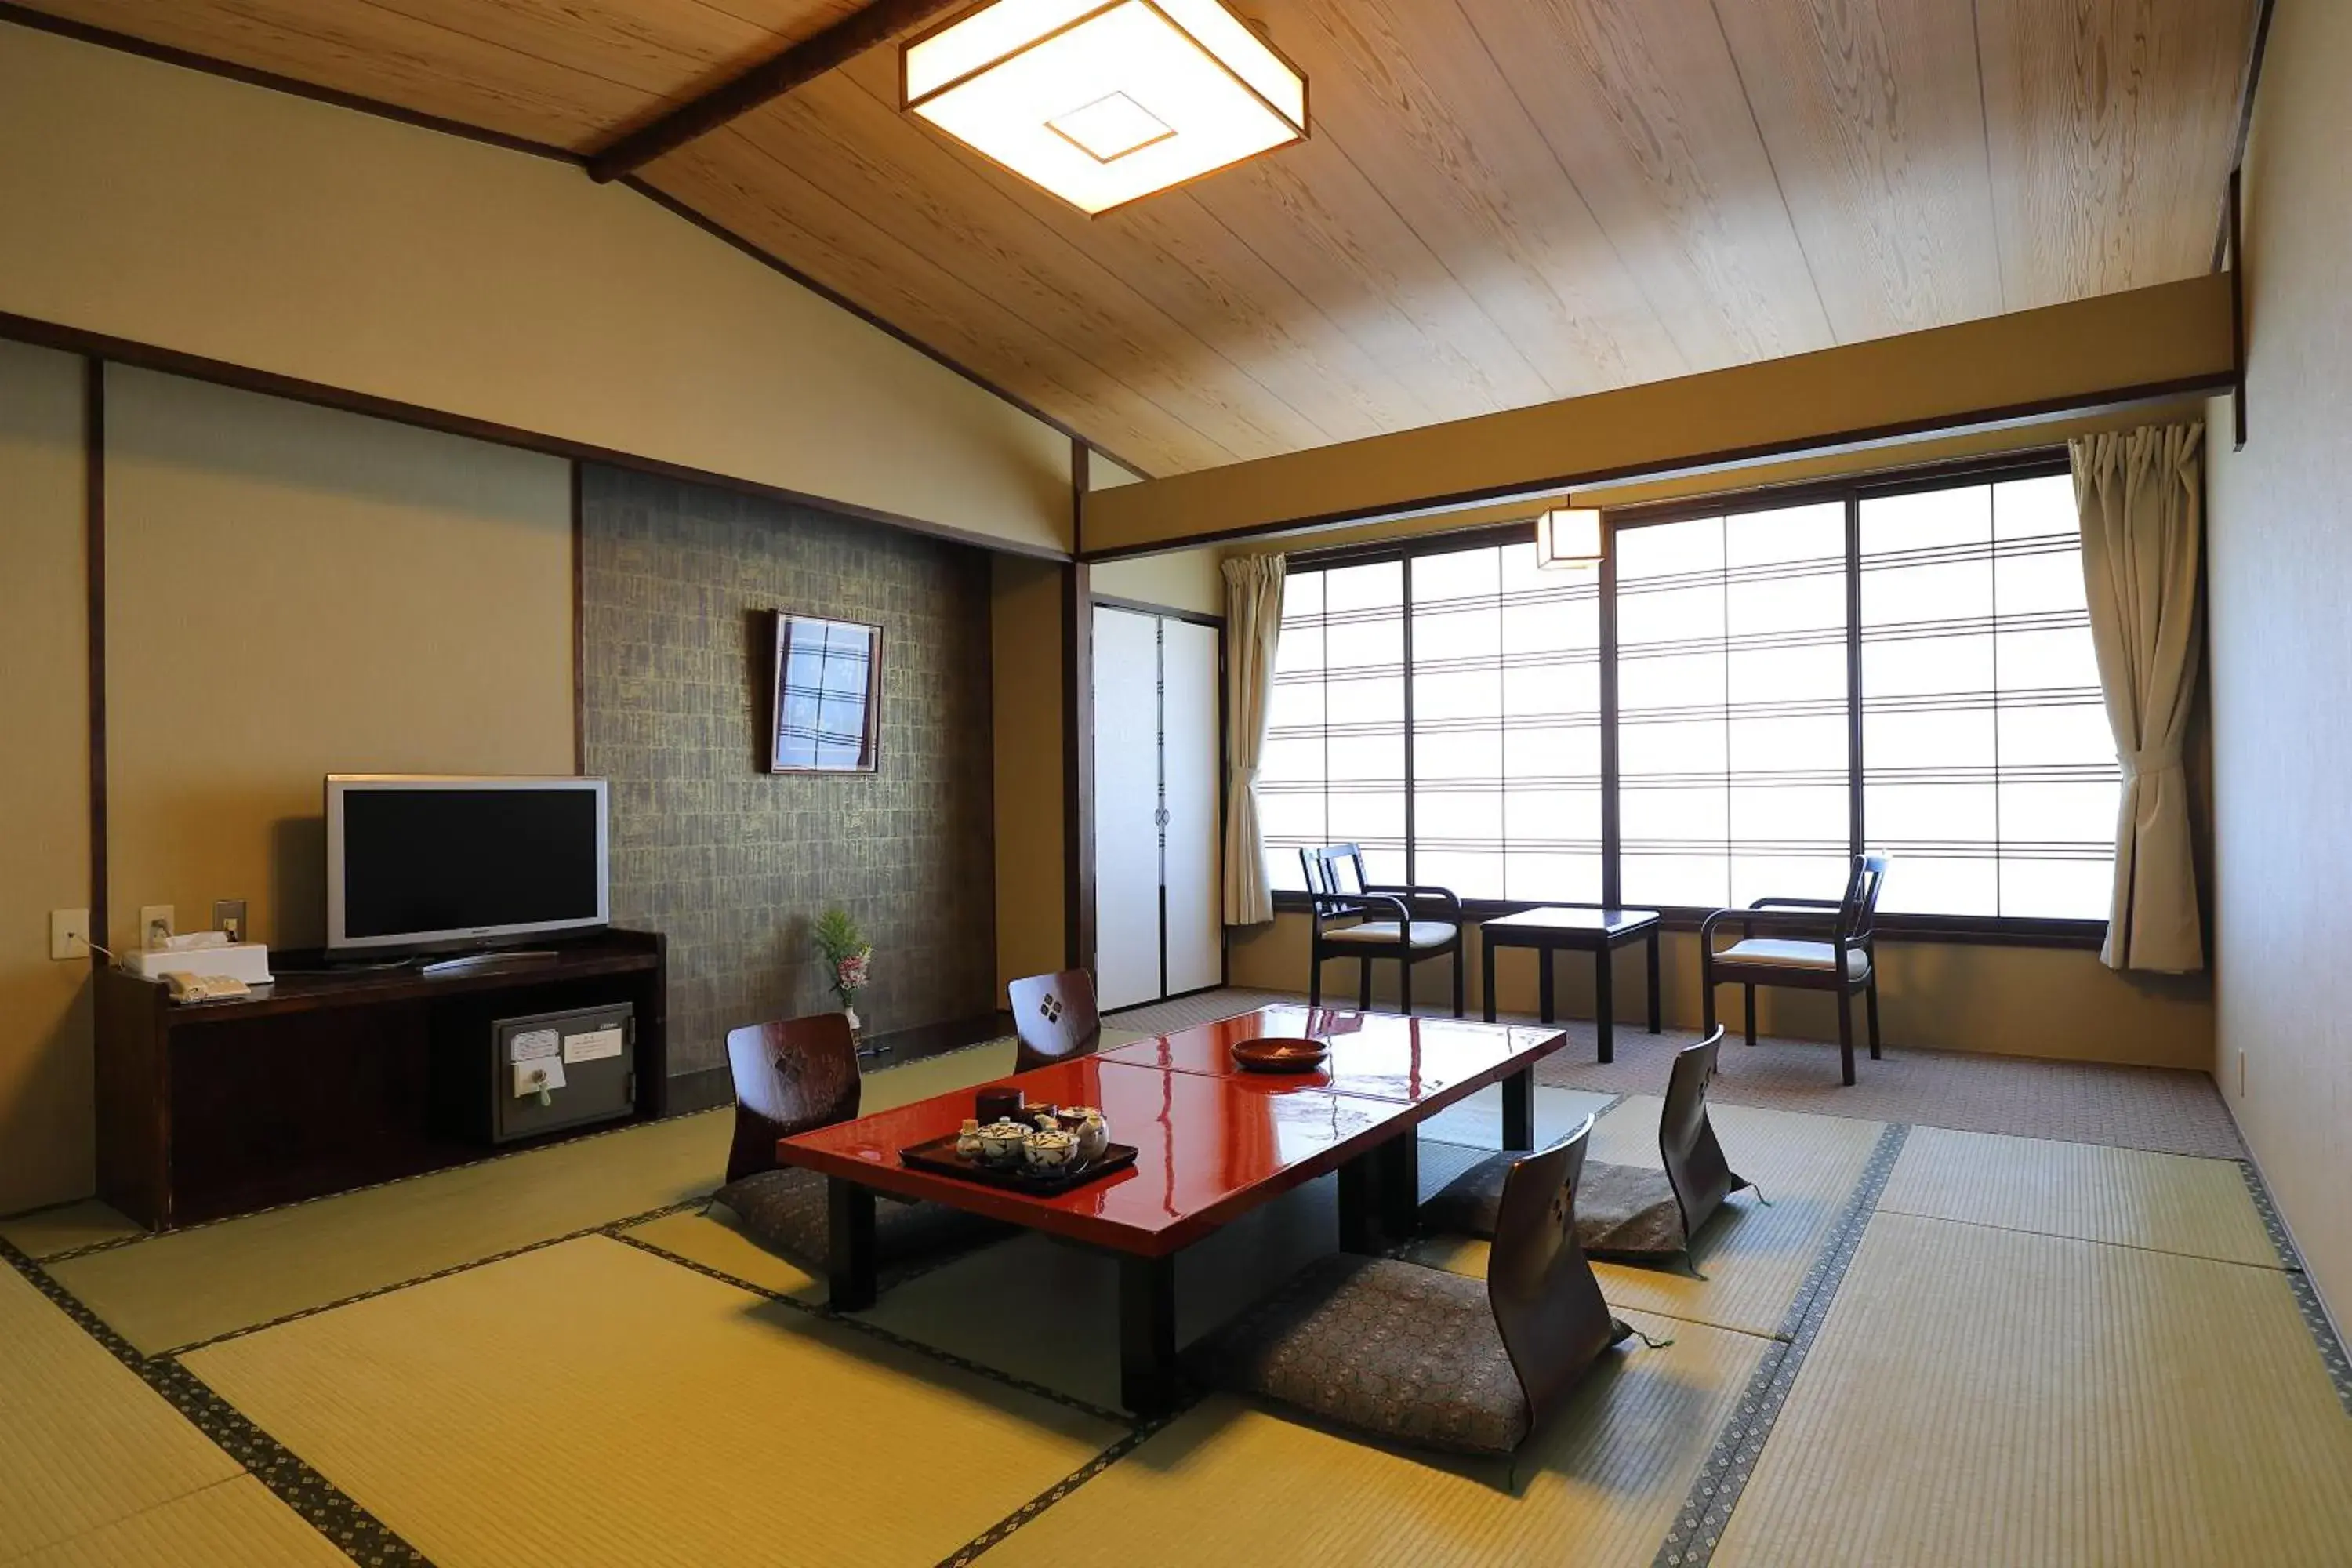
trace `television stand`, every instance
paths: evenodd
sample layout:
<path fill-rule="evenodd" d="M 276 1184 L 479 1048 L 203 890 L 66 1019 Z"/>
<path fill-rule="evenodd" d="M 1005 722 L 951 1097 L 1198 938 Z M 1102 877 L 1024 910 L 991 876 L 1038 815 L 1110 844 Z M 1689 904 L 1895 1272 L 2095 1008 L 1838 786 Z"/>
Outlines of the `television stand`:
<path fill-rule="evenodd" d="M 496 972 L 508 968 L 556 961 L 563 955 L 555 950 L 496 950 L 441 959 L 422 964 L 417 972 L 426 977 Z"/>

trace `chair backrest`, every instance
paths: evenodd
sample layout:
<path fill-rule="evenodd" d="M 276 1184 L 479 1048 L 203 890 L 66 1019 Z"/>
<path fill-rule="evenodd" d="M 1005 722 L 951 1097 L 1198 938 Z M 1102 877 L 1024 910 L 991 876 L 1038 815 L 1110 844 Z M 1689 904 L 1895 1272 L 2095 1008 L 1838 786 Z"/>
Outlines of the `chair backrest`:
<path fill-rule="evenodd" d="M 1014 1019 L 1018 1044 L 1016 1070 L 1024 1071 L 1055 1062 L 1096 1053 L 1100 1041 L 1100 1027 L 1095 987 L 1090 973 L 1083 969 L 1013 980 L 1008 985 L 1008 999 Z"/>
<path fill-rule="evenodd" d="M 1354 896 L 1361 895 L 1369 886 L 1360 846 L 1350 843 L 1299 848 L 1307 889 L 1313 899 L 1315 910 L 1318 917 L 1361 912 L 1361 906 L 1352 901 Z"/>
<path fill-rule="evenodd" d="M 1843 941 L 1860 942 L 1874 936 L 1875 910 L 1888 867 L 1888 858 L 1881 852 L 1868 852 L 1856 856 L 1838 915 L 1837 934 Z"/>
<path fill-rule="evenodd" d="M 1659 1152 L 1684 1220 L 1685 1241 L 1692 1237 L 1731 1192 L 1745 1184 L 1731 1173 L 1705 1110 L 1706 1087 L 1715 1073 L 1726 1029 L 1719 1025 L 1708 1037 L 1680 1049 L 1674 1058 L 1660 1122 Z"/>
<path fill-rule="evenodd" d="M 1618 1337 L 1612 1317 L 1574 1231 L 1574 1191 L 1581 1174 L 1593 1121 L 1591 1116 L 1561 1143 L 1515 1161 L 1505 1180 L 1488 1264 L 1489 1306 L 1536 1422 L 1568 1395 L 1596 1356 Z"/>
<path fill-rule="evenodd" d="M 775 1144 L 781 1139 L 857 1116 L 862 1090 L 855 1043 L 845 1015 L 837 1012 L 739 1027 L 727 1036 L 727 1047 L 737 1100 L 736 1122 L 726 1177 L 729 1183 L 776 1168 Z"/>

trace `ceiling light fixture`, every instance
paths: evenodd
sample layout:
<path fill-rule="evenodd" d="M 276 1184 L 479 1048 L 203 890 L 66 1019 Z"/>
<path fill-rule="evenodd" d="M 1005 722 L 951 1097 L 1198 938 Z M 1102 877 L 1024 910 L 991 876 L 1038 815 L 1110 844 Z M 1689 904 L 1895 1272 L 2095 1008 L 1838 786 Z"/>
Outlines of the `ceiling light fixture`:
<path fill-rule="evenodd" d="M 1537 520 L 1537 564 L 1541 569 L 1592 570 L 1601 563 L 1603 552 L 1601 517 L 1600 510 L 1562 506 L 1545 513 Z"/>
<path fill-rule="evenodd" d="M 1299 72 L 1217 0 L 992 0 L 907 42 L 900 54 L 902 105 L 971 148 L 1089 214 L 1097 214 L 1301 139 L 1307 132 L 1306 83 Z"/>

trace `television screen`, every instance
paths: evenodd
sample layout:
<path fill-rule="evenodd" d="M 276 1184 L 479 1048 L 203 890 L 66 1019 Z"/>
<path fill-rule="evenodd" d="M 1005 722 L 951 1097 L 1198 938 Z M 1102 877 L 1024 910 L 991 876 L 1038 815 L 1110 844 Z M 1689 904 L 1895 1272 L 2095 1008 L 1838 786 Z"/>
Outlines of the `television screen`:
<path fill-rule="evenodd" d="M 341 776 L 328 780 L 330 947 L 446 946 L 603 925 L 608 917 L 604 783 L 594 779 L 440 779 Z"/>

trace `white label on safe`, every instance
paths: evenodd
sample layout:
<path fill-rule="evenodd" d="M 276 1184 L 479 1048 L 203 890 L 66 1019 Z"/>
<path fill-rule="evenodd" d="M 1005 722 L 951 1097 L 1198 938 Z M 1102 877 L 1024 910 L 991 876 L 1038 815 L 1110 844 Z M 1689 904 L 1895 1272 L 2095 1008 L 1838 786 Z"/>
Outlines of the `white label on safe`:
<path fill-rule="evenodd" d="M 509 1053 L 511 1062 L 522 1062 L 558 1056 L 561 1044 L 559 1031 L 551 1028 L 519 1032 L 509 1037 Z"/>
<path fill-rule="evenodd" d="M 572 1064 L 617 1058 L 623 1053 L 625 1031 L 617 1025 L 587 1032 L 567 1036 L 562 1039 L 562 1058 L 565 1062 Z"/>

